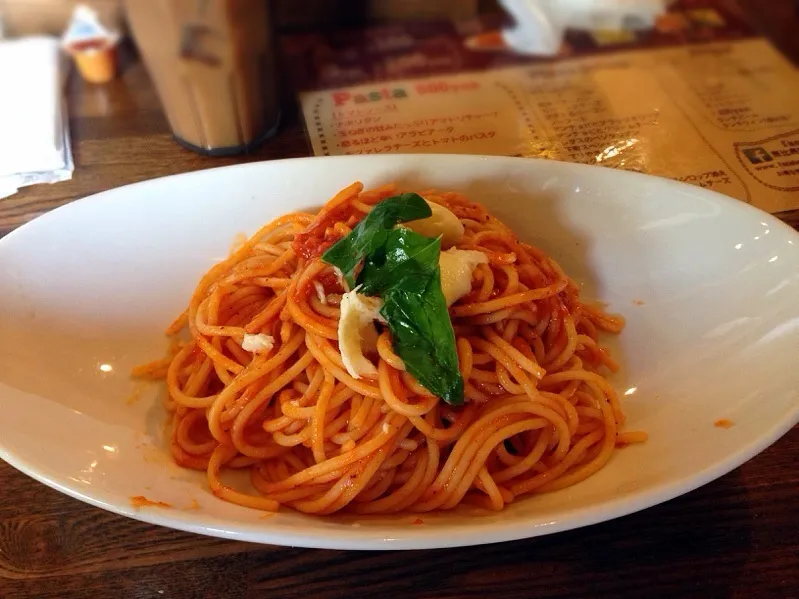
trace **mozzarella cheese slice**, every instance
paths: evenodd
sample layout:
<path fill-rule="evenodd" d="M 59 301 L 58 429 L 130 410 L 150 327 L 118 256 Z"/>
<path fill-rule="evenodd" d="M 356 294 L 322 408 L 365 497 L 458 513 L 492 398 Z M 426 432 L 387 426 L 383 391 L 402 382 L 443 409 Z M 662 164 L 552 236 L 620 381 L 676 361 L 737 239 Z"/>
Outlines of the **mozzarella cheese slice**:
<path fill-rule="evenodd" d="M 366 296 L 358 293 L 357 288 L 342 295 L 340 306 L 340 316 L 338 326 L 338 341 L 343 363 L 348 373 L 355 379 L 359 379 L 363 376 L 377 376 L 377 371 L 373 363 L 363 355 L 364 348 L 371 349 L 376 348 L 377 332 L 373 324 L 375 320 L 384 321 L 378 312 L 383 302 L 378 298 Z"/>
<path fill-rule="evenodd" d="M 431 216 L 426 218 L 407 222 L 402 225 L 407 227 L 415 232 L 427 237 L 433 238 L 442 237 L 442 247 L 448 247 L 453 246 L 463 238 L 464 232 L 464 227 L 456 215 L 446 208 L 440 205 L 425 200 L 432 212 Z"/>
<path fill-rule="evenodd" d="M 442 290 L 448 306 L 452 305 L 456 301 L 470 292 L 472 287 L 472 275 L 478 265 L 488 263 L 486 255 L 482 252 L 474 250 L 459 250 L 454 248 L 440 253 L 439 261 Z"/>

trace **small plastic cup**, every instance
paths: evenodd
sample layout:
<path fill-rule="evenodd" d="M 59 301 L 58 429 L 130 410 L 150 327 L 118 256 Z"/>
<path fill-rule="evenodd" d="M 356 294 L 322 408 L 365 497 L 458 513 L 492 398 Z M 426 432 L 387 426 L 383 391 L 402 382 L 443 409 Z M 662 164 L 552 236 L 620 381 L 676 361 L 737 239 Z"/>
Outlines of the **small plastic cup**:
<path fill-rule="evenodd" d="M 66 46 L 66 51 L 74 60 L 77 68 L 84 80 L 93 83 L 106 83 L 115 78 L 117 71 L 117 41 L 104 38 L 96 39 L 82 40 L 71 43 Z"/>

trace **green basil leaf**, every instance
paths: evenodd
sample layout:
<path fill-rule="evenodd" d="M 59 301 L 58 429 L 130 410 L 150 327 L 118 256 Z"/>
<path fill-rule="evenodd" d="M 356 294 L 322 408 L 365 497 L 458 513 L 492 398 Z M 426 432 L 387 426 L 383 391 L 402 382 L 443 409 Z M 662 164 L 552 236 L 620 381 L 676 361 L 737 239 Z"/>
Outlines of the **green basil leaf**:
<path fill-rule="evenodd" d="M 394 351 L 403 359 L 407 370 L 426 388 L 449 404 L 460 405 L 464 402 L 464 383 L 460 375 L 455 336 L 441 287 L 440 274 L 437 268 L 434 275 L 428 278 L 426 287 L 422 293 L 395 287 L 384 293 L 381 313 L 387 321 L 393 340 Z"/>
<path fill-rule="evenodd" d="M 439 263 L 441 240 L 428 238 L 405 228 L 394 229 L 396 224 L 431 216 L 431 209 L 418 194 L 403 194 L 386 200 L 377 205 L 350 234 L 327 250 L 322 258 L 342 271 L 351 289 L 355 287 L 357 267 L 363 262 L 363 267 L 357 278 L 361 294 L 382 296 L 383 302 L 381 312 L 392 334 L 394 351 L 402 358 L 409 373 L 431 392 L 452 405 L 463 404 L 464 384 L 460 373 L 454 332 L 441 286 Z"/>
<path fill-rule="evenodd" d="M 358 279 L 361 288 L 360 292 L 366 295 L 379 295 L 385 290 L 395 287 L 400 287 L 407 291 L 424 292 L 429 278 L 435 273 L 438 266 L 441 244 L 440 239 L 430 239 L 405 228 L 398 228 L 389 232 L 382 250 L 375 253 L 367 258 Z"/>
<path fill-rule="evenodd" d="M 390 231 L 396 224 L 428 217 L 432 215 L 432 211 L 422 197 L 414 193 L 405 193 L 400 195 L 391 197 L 377 204 L 355 228 L 345 237 L 329 248 L 322 256 L 323 261 L 340 268 L 351 289 L 355 286 L 355 270 L 362 261 L 385 246 Z"/>

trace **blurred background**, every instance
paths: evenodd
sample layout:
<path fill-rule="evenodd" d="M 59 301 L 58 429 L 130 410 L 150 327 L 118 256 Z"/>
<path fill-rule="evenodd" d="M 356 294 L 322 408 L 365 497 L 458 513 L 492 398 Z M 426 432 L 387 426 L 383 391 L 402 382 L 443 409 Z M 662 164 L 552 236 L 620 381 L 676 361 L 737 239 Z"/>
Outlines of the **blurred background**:
<path fill-rule="evenodd" d="M 0 197 L 16 196 L 0 206 L 0 234 L 32 217 L 24 198 L 36 199 L 36 213 L 103 188 L 159 176 L 244 161 L 294 157 L 386 153 L 470 153 L 554 159 L 650 173 L 710 188 L 775 213 L 799 209 L 799 132 L 799 15 L 794 0 L 265 0 L 0 0 L 0 75 L 13 91 L 0 99 Z M 34 183 L 60 183 L 57 190 Z"/>
<path fill-rule="evenodd" d="M 340 26 L 353 25 L 376 20 L 447 18 L 460 19 L 472 17 L 481 12 L 499 10 L 495 0 L 273 0 L 272 4 L 278 28 L 285 30 L 323 26 Z M 8 35 L 25 35 L 39 33 L 61 34 L 69 21 L 74 8 L 79 2 L 75 0 L 1 0 L 0 5 Z M 119 0 L 96 0 L 90 3 L 105 22 L 121 22 L 123 10 Z"/>

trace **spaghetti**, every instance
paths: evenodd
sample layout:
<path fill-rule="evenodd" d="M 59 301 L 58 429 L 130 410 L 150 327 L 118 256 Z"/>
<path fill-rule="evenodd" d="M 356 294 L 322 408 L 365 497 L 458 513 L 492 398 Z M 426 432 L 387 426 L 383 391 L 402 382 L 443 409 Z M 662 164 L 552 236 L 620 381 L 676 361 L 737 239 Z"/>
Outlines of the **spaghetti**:
<path fill-rule="evenodd" d="M 211 492 L 226 501 L 271 512 L 284 505 L 309 514 L 329 514 L 342 510 L 366 515 L 451 509 L 465 502 L 498 511 L 521 496 L 557 490 L 586 479 L 606 464 L 617 446 L 645 440 L 645 434 L 619 435 L 624 418 L 616 393 L 603 372 L 616 370 L 618 365 L 598 341 L 599 332 L 620 333 L 623 320 L 579 299 L 578 288 L 545 253 L 523 242 L 481 206 L 456 193 L 423 192 L 426 201 L 446 207 L 460 219 L 465 233 L 456 248 L 481 251 L 489 258 L 474 271 L 471 291 L 449 308 L 465 400 L 462 406 L 448 405 L 417 382 L 394 351 L 389 330 L 381 331 L 372 357 L 376 374 L 355 378 L 346 369 L 336 338 L 344 281 L 319 256 L 353 229 L 375 205 L 396 193 L 393 185 L 367 191 L 357 182 L 335 195 L 318 214 L 288 213 L 265 226 L 202 277 L 184 313 L 166 330 L 173 341 L 167 358 L 136 368 L 134 376 L 166 379 L 172 456 L 180 466 L 205 471 Z M 275 342 L 263 351 L 251 352 L 241 347 L 245 335 L 268 335 Z M 247 471 L 254 489 L 238 489 L 221 480 L 229 470 Z M 188 329 L 188 340 L 176 341 L 183 329 Z"/>

